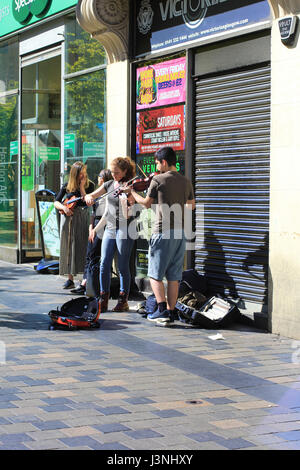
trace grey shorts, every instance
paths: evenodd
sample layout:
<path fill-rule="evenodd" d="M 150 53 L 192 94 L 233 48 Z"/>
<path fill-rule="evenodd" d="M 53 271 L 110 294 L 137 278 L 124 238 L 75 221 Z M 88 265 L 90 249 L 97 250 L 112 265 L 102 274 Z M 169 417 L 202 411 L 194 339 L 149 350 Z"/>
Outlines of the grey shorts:
<path fill-rule="evenodd" d="M 165 277 L 169 281 L 180 281 L 182 277 L 182 273 L 186 243 L 183 231 L 171 230 L 168 232 L 152 234 L 149 244 L 148 259 L 148 277 L 152 278 L 156 280 L 161 280 Z"/>

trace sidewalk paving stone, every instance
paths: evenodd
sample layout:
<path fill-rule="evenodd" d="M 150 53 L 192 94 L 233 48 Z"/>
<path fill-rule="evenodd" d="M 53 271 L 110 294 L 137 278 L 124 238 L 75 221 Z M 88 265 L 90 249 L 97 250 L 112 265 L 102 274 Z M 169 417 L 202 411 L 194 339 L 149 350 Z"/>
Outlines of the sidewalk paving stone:
<path fill-rule="evenodd" d="M 288 441 L 300 441 L 300 430 L 296 430 L 294 431 L 284 432 L 280 432 L 276 434 L 278 437 L 284 439 Z M 298 429 L 300 428 L 300 424 L 299 422 Z"/>
<path fill-rule="evenodd" d="M 127 431 L 131 430 L 130 428 L 120 423 L 109 423 L 105 424 L 92 426 L 96 429 L 104 433 L 115 433 L 121 431 Z"/>

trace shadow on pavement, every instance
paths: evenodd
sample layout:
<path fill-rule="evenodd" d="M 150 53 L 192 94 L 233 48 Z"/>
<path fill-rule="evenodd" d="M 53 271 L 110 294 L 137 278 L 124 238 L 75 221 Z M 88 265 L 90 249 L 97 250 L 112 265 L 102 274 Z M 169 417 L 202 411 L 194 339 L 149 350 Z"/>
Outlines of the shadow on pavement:
<path fill-rule="evenodd" d="M 48 294 L 67 296 L 77 298 L 76 294 L 73 294 L 68 291 L 59 291 L 53 292 L 46 290 L 42 291 L 28 290 L 21 290 L 19 289 L 17 290 L 13 288 L 10 287 L 6 289 L 0 289 L 0 292 L 11 292 L 19 294 Z"/>
<path fill-rule="evenodd" d="M 49 317 L 46 315 L 32 314 L 28 313 L 2 312 L 0 314 L 0 337 L 1 335 L 1 328 L 17 329 L 30 330 L 40 330 L 40 329 L 44 330 L 48 328 L 49 322 Z"/>
<path fill-rule="evenodd" d="M 252 332 L 259 333 L 268 334 L 268 330 L 263 330 L 256 327 L 254 322 L 251 318 L 241 315 L 240 321 L 232 323 L 231 325 L 222 328 L 208 329 L 197 325 L 193 325 L 176 320 L 172 323 L 166 325 L 162 325 L 154 322 L 153 321 L 152 326 L 163 328 L 181 329 L 188 330 L 193 330 L 206 331 L 211 334 L 216 333 L 222 331 L 226 332 L 227 331 L 231 331 Z M 146 315 L 141 315 L 142 321 L 144 320 L 148 324 L 151 322 L 147 321 Z"/>
<path fill-rule="evenodd" d="M 100 330 L 115 330 L 126 329 L 131 326 L 134 325 L 138 325 L 141 323 L 139 322 L 121 320 L 101 319 L 100 320 Z"/>
<path fill-rule="evenodd" d="M 23 277 L 28 277 L 33 275 L 35 273 L 34 270 L 27 269 L 21 268 L 1 266 L 0 269 L 0 281 L 3 280 L 19 280 L 21 275 Z"/>
<path fill-rule="evenodd" d="M 51 322 L 49 317 L 45 314 L 38 314 L 6 312 L 0 312 L 0 338 L 1 336 L 1 328 L 6 328 L 14 330 L 47 330 Z M 126 329 L 133 325 L 139 324 L 139 322 L 127 321 L 120 320 L 100 319 L 100 330 L 117 330 Z M 77 331 L 98 331 L 93 329 L 85 328 L 82 328 Z M 64 331 L 70 331 L 66 328 L 60 328 Z"/>

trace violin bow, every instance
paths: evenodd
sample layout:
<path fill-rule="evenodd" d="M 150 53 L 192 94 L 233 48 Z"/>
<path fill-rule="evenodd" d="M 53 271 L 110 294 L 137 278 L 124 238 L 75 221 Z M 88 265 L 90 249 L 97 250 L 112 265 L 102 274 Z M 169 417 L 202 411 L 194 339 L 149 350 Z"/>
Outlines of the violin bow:
<path fill-rule="evenodd" d="M 114 188 L 114 189 L 95 199 L 94 198 L 94 202 L 95 202 L 107 196 L 107 195 L 112 193 L 118 190 L 120 188 Z M 82 197 L 75 198 L 71 200 L 65 202 L 66 205 L 71 204 L 80 200 L 81 200 L 85 199 L 81 196 Z M 134 177 L 125 183 L 127 184 L 130 183 L 139 177 L 136 176 Z"/>
<path fill-rule="evenodd" d="M 67 204 L 65 205 L 71 204 L 80 200 L 84 200 L 83 199 L 82 195 L 81 197 L 79 197 L 72 199 L 69 200 L 64 202 L 63 204 Z"/>
<path fill-rule="evenodd" d="M 146 179 L 147 176 L 144 171 L 143 171 L 139 165 L 138 163 L 137 166 L 141 172 L 144 176 Z"/>

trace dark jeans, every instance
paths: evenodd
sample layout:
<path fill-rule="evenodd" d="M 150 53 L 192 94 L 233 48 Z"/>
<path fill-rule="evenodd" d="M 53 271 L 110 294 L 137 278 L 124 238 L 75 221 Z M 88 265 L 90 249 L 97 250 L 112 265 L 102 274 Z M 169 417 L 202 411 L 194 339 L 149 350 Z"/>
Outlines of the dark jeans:
<path fill-rule="evenodd" d="M 86 261 L 83 278 L 87 280 L 87 288 L 86 286 L 87 293 L 90 289 L 93 296 L 99 296 L 100 291 L 100 287 L 99 278 L 100 268 L 101 248 L 102 240 L 96 235 L 93 242 L 88 242 L 87 250 L 86 255 Z"/>

